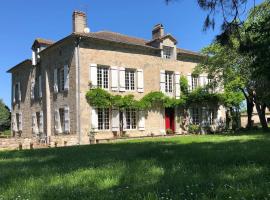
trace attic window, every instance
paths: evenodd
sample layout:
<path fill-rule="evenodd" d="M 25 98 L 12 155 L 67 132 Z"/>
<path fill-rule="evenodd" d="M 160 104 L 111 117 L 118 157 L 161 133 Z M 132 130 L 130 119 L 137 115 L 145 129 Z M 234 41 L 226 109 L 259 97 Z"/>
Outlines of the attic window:
<path fill-rule="evenodd" d="M 172 59 L 173 57 L 173 48 L 172 47 L 164 46 L 163 47 L 163 58 L 168 59 Z"/>

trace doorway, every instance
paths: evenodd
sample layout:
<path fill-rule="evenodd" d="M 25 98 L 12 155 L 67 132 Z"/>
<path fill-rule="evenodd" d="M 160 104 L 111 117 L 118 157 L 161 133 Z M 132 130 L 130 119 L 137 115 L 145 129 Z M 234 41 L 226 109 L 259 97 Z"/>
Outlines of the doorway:
<path fill-rule="evenodd" d="M 166 130 L 169 129 L 171 129 L 174 133 L 175 131 L 175 113 L 174 108 L 165 108 L 165 126 Z"/>

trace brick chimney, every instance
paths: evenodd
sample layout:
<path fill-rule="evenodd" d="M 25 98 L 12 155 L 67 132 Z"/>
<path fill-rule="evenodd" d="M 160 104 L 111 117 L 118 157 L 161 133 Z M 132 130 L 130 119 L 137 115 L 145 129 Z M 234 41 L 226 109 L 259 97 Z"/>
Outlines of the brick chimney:
<path fill-rule="evenodd" d="M 158 24 L 156 25 L 155 25 L 152 31 L 152 39 L 154 40 L 160 38 L 164 36 L 164 28 L 162 24 Z"/>
<path fill-rule="evenodd" d="M 86 32 L 87 24 L 87 17 L 85 13 L 81 11 L 74 11 L 73 14 L 72 19 L 73 17 L 73 32 L 78 32 L 82 33 Z"/>

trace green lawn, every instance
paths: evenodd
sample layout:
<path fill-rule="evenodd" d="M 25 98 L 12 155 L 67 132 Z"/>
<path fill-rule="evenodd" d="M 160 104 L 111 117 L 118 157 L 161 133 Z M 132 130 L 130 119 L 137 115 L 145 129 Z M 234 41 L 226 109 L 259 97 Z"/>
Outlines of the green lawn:
<path fill-rule="evenodd" d="M 104 144 L 88 146 L 57 148 L 37 150 L 13 151 L 0 152 L 0 199 L 49 199 L 110 199 L 114 200 L 143 199 L 157 199 L 164 200 L 169 199 L 184 200 L 199 199 L 197 200 L 212 199 L 261 200 L 270 199 L 270 134 L 257 133 L 234 136 L 193 136 L 158 139 L 135 140 L 110 144 Z"/>

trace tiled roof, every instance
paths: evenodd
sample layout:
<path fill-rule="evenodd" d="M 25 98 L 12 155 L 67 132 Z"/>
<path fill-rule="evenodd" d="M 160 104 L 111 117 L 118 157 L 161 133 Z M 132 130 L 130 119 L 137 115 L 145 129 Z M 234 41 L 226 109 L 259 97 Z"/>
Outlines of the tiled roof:
<path fill-rule="evenodd" d="M 93 38 L 110 41 L 118 43 L 121 43 L 134 45 L 141 46 L 149 48 L 152 48 L 157 49 L 146 44 L 149 41 L 140 38 L 132 37 L 123 34 L 107 31 L 99 31 L 99 32 L 81 33 L 75 33 L 73 34 L 78 35 L 86 37 Z"/>
<path fill-rule="evenodd" d="M 28 65 L 32 66 L 32 61 L 29 59 L 27 59 L 23 61 L 11 68 L 6 72 L 10 73 L 16 68 L 19 66 L 25 65 L 26 64 L 30 64 Z"/>
<path fill-rule="evenodd" d="M 41 38 L 38 38 L 34 41 L 37 42 L 40 44 L 52 45 L 54 42 L 54 41 Z"/>

